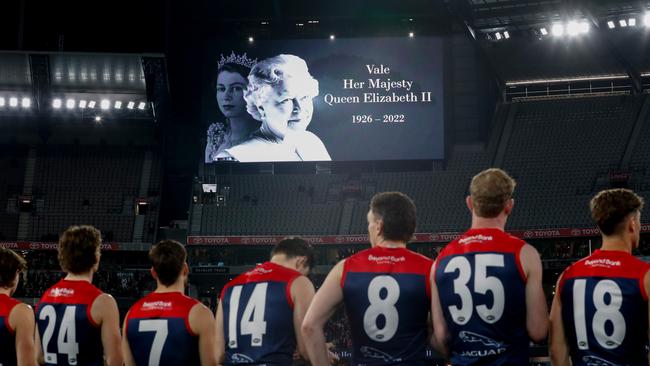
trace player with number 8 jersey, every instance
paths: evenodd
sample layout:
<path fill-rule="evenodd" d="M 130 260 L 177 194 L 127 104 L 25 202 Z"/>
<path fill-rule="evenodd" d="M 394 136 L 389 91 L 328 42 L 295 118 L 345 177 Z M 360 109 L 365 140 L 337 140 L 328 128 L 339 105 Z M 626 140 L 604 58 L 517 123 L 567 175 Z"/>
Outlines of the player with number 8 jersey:
<path fill-rule="evenodd" d="M 122 357 L 120 348 L 119 315 L 116 302 L 110 295 L 106 294 L 91 284 L 93 275 L 98 269 L 100 253 L 101 236 L 98 230 L 90 226 L 78 226 L 67 229 L 61 236 L 58 249 L 59 262 L 63 270 L 67 272 L 66 277 L 47 290 L 36 307 L 37 334 L 36 334 L 40 364 L 51 365 L 100 366 L 106 364 L 112 366 L 122 365 Z"/>
<path fill-rule="evenodd" d="M 528 349 L 530 340 L 541 342 L 546 337 L 548 316 L 546 302 L 542 288 L 542 267 L 539 255 L 533 247 L 523 241 L 504 232 L 505 224 L 514 204 L 512 196 L 516 182 L 500 169 L 489 169 L 480 173 L 473 178 L 467 203 L 472 215 L 472 228 L 444 248 L 436 260 L 432 285 L 432 313 L 436 348 L 448 355 L 452 365 L 524 365 L 529 363 Z"/>
<path fill-rule="evenodd" d="M 249 364 L 264 365 L 292 365 L 295 351 L 306 360 L 307 356 L 299 332 L 302 321 L 315 291 L 307 276 L 313 264 L 313 250 L 307 242 L 299 238 L 288 238 L 279 242 L 272 251 L 270 261 L 261 264 L 237 277 L 223 287 L 220 298 L 220 305 L 217 311 L 217 348 L 223 365 Z"/>
<path fill-rule="evenodd" d="M 151 273 L 157 283 L 156 290 L 135 303 L 129 311 L 124 322 L 123 333 L 123 346 L 125 366 L 172 366 L 176 365 L 193 366 L 214 366 L 218 364 L 214 348 L 215 336 L 214 318 L 210 310 L 198 301 L 183 294 L 187 281 L 189 270 L 186 260 L 188 254 L 181 243 L 171 240 L 163 240 L 154 246 L 148 254 L 152 263 Z"/>
<path fill-rule="evenodd" d="M 303 324 L 303 332 L 309 349 L 312 365 L 322 366 L 326 364 L 325 342 L 323 327 L 340 303 L 344 303 L 352 335 L 352 364 L 369 366 L 378 365 L 405 365 L 414 366 L 431 364 L 426 358 L 429 343 L 428 320 L 430 305 L 430 278 L 433 260 L 406 249 L 407 242 L 412 238 L 416 224 L 416 210 L 413 201 L 407 196 L 398 192 L 385 192 L 373 196 L 367 216 L 369 237 L 372 247 L 339 262 L 331 271 L 314 299 Z"/>
<path fill-rule="evenodd" d="M 649 322 L 648 311 L 648 292 L 650 288 L 650 265 L 631 255 L 632 250 L 639 246 L 640 215 L 643 205 L 642 199 L 631 191 L 622 189 L 614 189 L 601 192 L 591 201 L 592 215 L 603 235 L 603 246 L 587 257 L 568 267 L 559 278 L 551 314 L 551 355 L 555 365 L 568 365 L 570 358 L 572 365 L 648 365 L 648 354 L 647 350 Z"/>

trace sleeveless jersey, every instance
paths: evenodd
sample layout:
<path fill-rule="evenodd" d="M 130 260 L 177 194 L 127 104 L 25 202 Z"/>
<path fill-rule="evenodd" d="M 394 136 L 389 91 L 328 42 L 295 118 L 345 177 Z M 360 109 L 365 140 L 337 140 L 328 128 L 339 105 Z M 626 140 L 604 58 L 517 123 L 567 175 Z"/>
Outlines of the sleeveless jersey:
<path fill-rule="evenodd" d="M 294 280 L 302 275 L 299 272 L 270 262 L 266 262 L 232 280 L 223 289 L 220 296 L 223 309 L 226 356 L 224 365 L 232 365 L 246 363 L 269 365 L 292 365 L 294 353 L 296 349 L 296 338 L 293 322 L 293 303 L 290 289 Z"/>
<path fill-rule="evenodd" d="M 17 357 L 15 343 L 15 333 L 9 322 L 9 315 L 16 305 L 20 304 L 21 302 L 1 293 L 0 296 L 0 343 L 3 347 L 0 347 L 0 365 L 5 366 L 13 366 L 17 365 Z"/>
<path fill-rule="evenodd" d="M 528 364 L 529 339 L 526 327 L 525 275 L 520 260 L 520 252 L 525 242 L 509 235 L 498 229 L 471 229 L 444 248 L 436 261 L 435 277 L 442 309 L 450 336 L 449 345 L 452 365 L 488 364 L 493 365 L 521 365 Z"/>
<path fill-rule="evenodd" d="M 101 340 L 101 329 L 93 320 L 91 316 L 91 309 L 93 302 L 103 293 L 90 283 L 85 281 L 70 281 L 65 279 L 60 281 L 45 292 L 37 307 L 36 320 L 46 365 L 103 366 L 103 348 Z"/>
<path fill-rule="evenodd" d="M 558 291 L 561 297 L 563 323 L 573 365 L 648 365 L 648 358 L 645 346 L 648 341 L 648 298 L 644 285 L 644 277 L 650 268 L 650 264 L 644 262 L 625 252 L 598 250 L 591 255 L 573 264 L 564 271 Z"/>
<path fill-rule="evenodd" d="M 192 366 L 200 364 L 200 358 L 198 340 L 198 336 L 192 332 L 189 323 L 189 314 L 192 308 L 199 302 L 178 292 L 164 293 L 158 293 L 154 292 L 141 299 L 131 307 L 127 316 L 125 334 L 136 365 L 140 366 L 155 365 L 163 366 L 182 365 Z"/>
<path fill-rule="evenodd" d="M 430 273 L 434 261 L 404 248 L 393 248 L 375 247 L 355 254 L 345 260 L 341 282 L 345 307 L 350 325 L 353 346 L 352 353 L 352 365 L 427 365 L 431 362 L 425 360 L 428 346 L 427 331 L 427 321 L 430 310 Z"/>

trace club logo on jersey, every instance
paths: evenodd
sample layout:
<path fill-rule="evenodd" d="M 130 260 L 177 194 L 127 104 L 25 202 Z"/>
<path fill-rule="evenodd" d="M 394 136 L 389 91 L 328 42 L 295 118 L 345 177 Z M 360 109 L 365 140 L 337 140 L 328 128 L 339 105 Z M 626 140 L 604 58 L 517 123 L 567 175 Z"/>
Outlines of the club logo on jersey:
<path fill-rule="evenodd" d="M 167 310 L 172 308 L 172 302 L 166 301 L 156 301 L 152 302 L 144 302 L 142 305 L 142 310 L 144 311 L 161 310 Z"/>
<path fill-rule="evenodd" d="M 492 241 L 494 237 L 479 234 L 478 235 L 468 236 L 463 238 L 458 241 L 458 243 L 464 245 L 476 242 Z"/>
<path fill-rule="evenodd" d="M 379 264 L 394 263 L 405 262 L 406 260 L 407 259 L 403 256 L 399 257 L 391 256 L 375 256 L 371 254 L 368 256 L 368 260 Z"/>
<path fill-rule="evenodd" d="M 584 264 L 587 266 L 596 267 L 604 267 L 608 268 L 613 267 L 620 267 L 621 265 L 621 261 L 616 261 L 604 258 L 602 259 L 598 259 L 586 260 Z"/>
<path fill-rule="evenodd" d="M 49 296 L 54 297 L 69 297 L 74 296 L 75 291 L 73 289 L 63 288 L 55 288 L 50 291 L 50 292 Z"/>
<path fill-rule="evenodd" d="M 594 356 L 584 356 L 582 360 L 584 361 L 587 366 L 619 366 L 616 364 L 608 361 L 598 357 Z"/>
<path fill-rule="evenodd" d="M 240 364 L 253 363 L 254 359 L 244 354 L 238 353 L 236 353 L 231 356 L 231 362 L 236 364 Z"/>
<path fill-rule="evenodd" d="M 380 359 L 385 362 L 400 362 L 403 360 L 400 358 L 396 358 L 380 350 L 367 346 L 363 346 L 359 349 L 364 357 L 369 358 Z"/>

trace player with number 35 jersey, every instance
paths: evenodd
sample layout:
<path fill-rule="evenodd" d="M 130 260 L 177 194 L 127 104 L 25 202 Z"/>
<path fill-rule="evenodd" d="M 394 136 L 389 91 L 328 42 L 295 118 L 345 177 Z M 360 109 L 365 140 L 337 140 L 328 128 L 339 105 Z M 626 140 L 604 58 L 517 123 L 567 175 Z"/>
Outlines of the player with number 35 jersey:
<path fill-rule="evenodd" d="M 327 365 L 323 327 L 338 305 L 344 303 L 352 334 L 352 365 L 428 365 L 426 358 L 426 348 L 428 344 L 428 318 L 430 306 L 430 277 L 433 261 L 407 249 L 406 244 L 414 235 L 416 220 L 416 209 L 411 199 L 402 193 L 389 192 L 378 194 L 372 199 L 367 217 L 369 237 L 372 247 L 356 254 L 338 263 L 332 270 L 316 295 L 303 324 L 303 333 L 306 339 L 312 365 Z"/>
<path fill-rule="evenodd" d="M 210 366 L 217 365 L 216 353 L 214 349 L 215 335 L 214 318 L 210 310 L 198 301 L 183 294 L 189 272 L 189 268 L 186 262 L 187 254 L 182 244 L 171 240 L 164 240 L 154 246 L 149 254 L 152 265 L 151 273 L 157 282 L 156 290 L 134 304 L 129 311 L 124 322 L 123 351 L 126 366 L 171 366 L 175 365 L 194 366 Z"/>
<path fill-rule="evenodd" d="M 489 169 L 480 173 L 473 178 L 467 203 L 472 215 L 472 228 L 444 248 L 436 260 L 432 285 L 432 311 L 436 348 L 442 353 L 448 355 L 452 365 L 528 365 L 529 338 L 538 342 L 545 339 L 547 332 L 547 308 L 541 284 L 542 276 L 541 260 L 536 250 L 524 241 L 506 234 L 503 230 L 513 206 L 512 194 L 515 186 L 515 181 L 500 169 Z"/>
<path fill-rule="evenodd" d="M 600 192 L 591 202 L 591 213 L 601 232 L 603 239 L 602 248 L 567 268 L 559 278 L 551 314 L 551 355 L 555 365 L 569 365 L 569 358 L 573 365 L 648 365 L 648 356 L 646 348 L 648 341 L 648 292 L 650 288 L 650 265 L 632 256 L 631 251 L 639 246 L 640 225 L 640 215 L 643 205 L 642 199 L 631 191 L 623 189 L 613 189 Z"/>
<path fill-rule="evenodd" d="M 122 357 L 120 348 L 119 315 L 116 301 L 109 295 L 104 293 L 91 284 L 93 275 L 98 269 L 100 253 L 101 236 L 98 230 L 90 226 L 78 226 L 70 228 L 63 233 L 59 241 L 58 256 L 61 267 L 67 273 L 66 277 L 47 290 L 36 307 L 36 319 L 38 331 L 36 337 L 39 344 L 39 359 L 41 364 L 52 365 L 103 366 L 106 358 L 106 364 L 110 366 L 122 365 Z"/>
<path fill-rule="evenodd" d="M 307 242 L 299 238 L 288 238 L 279 242 L 272 251 L 270 261 L 264 263 L 230 281 L 222 290 L 220 298 L 220 305 L 217 311 L 217 348 L 223 365 L 249 364 L 266 365 L 292 365 L 295 350 L 306 360 L 307 356 L 300 334 L 300 326 L 315 291 L 313 285 L 306 276 L 309 272 L 314 260 L 313 250 Z"/>

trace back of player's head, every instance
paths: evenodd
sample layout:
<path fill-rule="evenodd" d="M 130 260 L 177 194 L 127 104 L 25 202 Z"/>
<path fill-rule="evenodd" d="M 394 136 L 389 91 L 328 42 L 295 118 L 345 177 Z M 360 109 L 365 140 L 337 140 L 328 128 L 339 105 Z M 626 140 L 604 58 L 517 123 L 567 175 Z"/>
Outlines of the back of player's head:
<path fill-rule="evenodd" d="M 149 257 L 152 263 L 152 266 L 161 284 L 168 286 L 173 285 L 181 274 L 187 258 L 187 252 L 184 246 L 179 242 L 172 240 L 163 240 L 154 246 L 149 253 Z"/>
<path fill-rule="evenodd" d="M 64 271 L 75 274 L 79 274 L 88 272 L 97 264 L 100 252 L 101 238 L 100 231 L 92 226 L 71 226 L 62 234 L 59 240 L 58 253 L 58 259 L 61 267 Z"/>
<path fill-rule="evenodd" d="M 314 265 L 314 252 L 312 246 L 306 241 L 298 237 L 294 237 L 290 238 L 286 238 L 277 243 L 271 253 L 271 256 L 281 254 L 285 255 L 287 259 L 292 259 L 298 257 L 305 257 L 305 267 L 310 268 Z"/>
<path fill-rule="evenodd" d="M 619 234 L 623 228 L 623 224 L 630 214 L 642 211 L 644 203 L 643 199 L 632 191 L 628 189 L 610 189 L 599 192 L 590 202 L 591 216 L 603 234 L 607 236 Z"/>
<path fill-rule="evenodd" d="M 411 240 L 416 228 L 416 208 L 412 199 L 406 195 L 400 192 L 383 192 L 375 195 L 370 202 L 370 209 L 374 216 L 383 221 L 383 229 L 382 236 L 387 240 L 406 242 Z"/>
<path fill-rule="evenodd" d="M 7 288 L 11 288 L 17 284 L 15 282 L 16 278 L 16 274 L 22 272 L 27 268 L 25 260 L 19 255 L 10 249 L 0 248 L 0 287 Z"/>
<path fill-rule="evenodd" d="M 495 168 L 490 168 L 479 173 L 473 177 L 470 186 L 470 194 L 472 201 L 472 206 L 475 214 L 480 217 L 487 218 L 493 218 L 498 216 L 504 209 L 513 195 L 516 184 L 515 180 L 508 175 L 505 171 Z"/>

